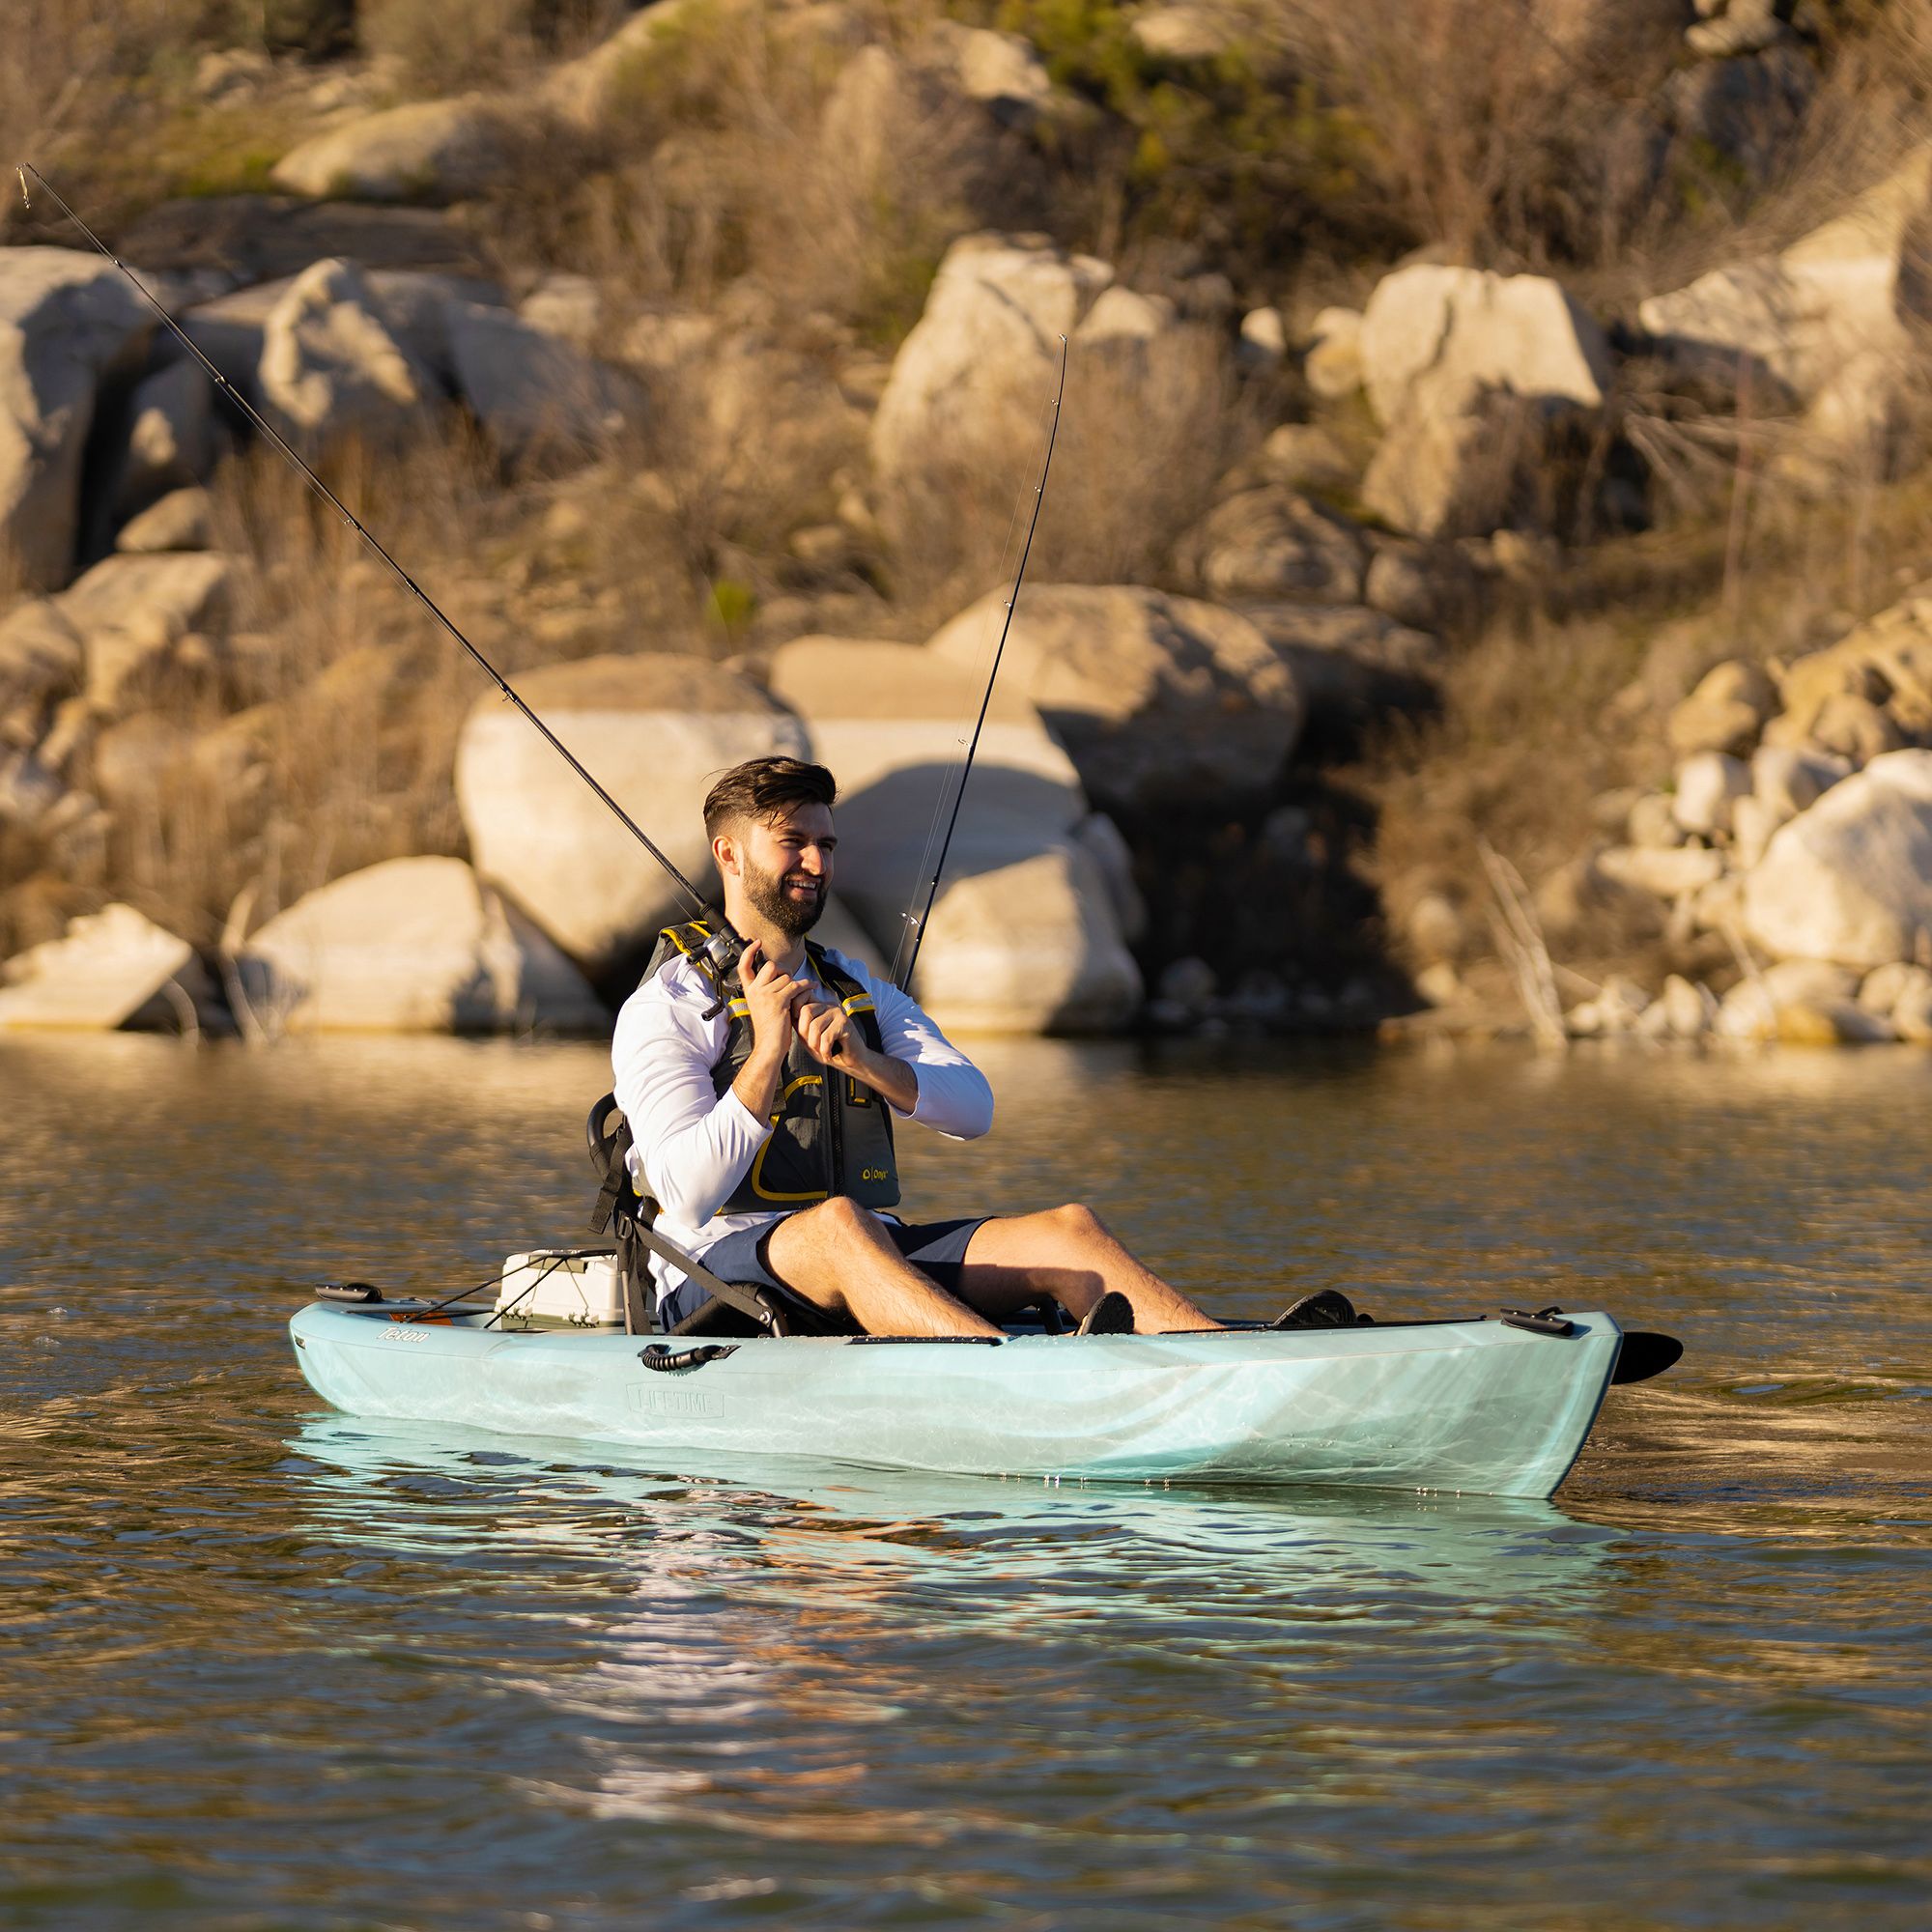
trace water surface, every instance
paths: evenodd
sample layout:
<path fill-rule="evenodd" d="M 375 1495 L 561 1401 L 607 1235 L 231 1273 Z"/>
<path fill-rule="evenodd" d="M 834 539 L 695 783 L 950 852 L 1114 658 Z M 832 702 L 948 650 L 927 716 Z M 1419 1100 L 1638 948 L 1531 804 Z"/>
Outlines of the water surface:
<path fill-rule="evenodd" d="M 491 1273 L 505 1250 L 583 1239 L 582 1115 L 605 1082 L 594 1049 L 404 1041 L 192 1053 L 160 1039 L 0 1041 L 0 1925 L 170 1928 L 896 1926 L 1086 1927 L 1919 1926 L 1932 1888 L 1923 1814 L 1932 1774 L 1932 1321 L 1924 1296 L 1932 1058 L 1893 1050 L 1720 1062 L 1026 1044 L 984 1051 L 1002 1099 L 996 1135 L 972 1149 L 908 1136 L 912 1210 L 935 1213 L 1084 1197 L 1212 1307 L 1254 1316 L 1328 1284 L 1385 1313 L 1447 1314 L 1554 1300 L 1681 1333 L 1691 1352 L 1668 1378 L 1613 1394 L 1588 1451 L 1553 1505 L 957 1481 L 800 1467 L 648 1468 L 588 1444 L 372 1425 L 324 1410 L 296 1373 L 282 1324 L 317 1278 L 444 1291 Z"/>

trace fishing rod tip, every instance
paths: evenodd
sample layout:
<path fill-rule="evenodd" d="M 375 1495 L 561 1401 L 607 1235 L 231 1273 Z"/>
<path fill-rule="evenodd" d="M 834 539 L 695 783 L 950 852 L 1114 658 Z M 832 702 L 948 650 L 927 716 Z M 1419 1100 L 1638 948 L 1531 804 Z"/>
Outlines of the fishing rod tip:
<path fill-rule="evenodd" d="M 23 206 L 31 211 L 31 205 L 26 177 L 26 170 L 24 165 L 16 165 L 16 175 L 18 179 L 22 196 Z"/>

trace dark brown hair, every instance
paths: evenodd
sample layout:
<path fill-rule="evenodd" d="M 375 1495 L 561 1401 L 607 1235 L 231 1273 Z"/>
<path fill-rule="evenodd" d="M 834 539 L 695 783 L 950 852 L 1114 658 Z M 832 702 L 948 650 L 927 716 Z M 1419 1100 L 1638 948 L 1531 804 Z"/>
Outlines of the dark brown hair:
<path fill-rule="evenodd" d="M 837 783 L 831 772 L 821 765 L 786 755 L 767 755 L 746 761 L 724 773 L 713 785 L 702 808 L 708 838 L 742 821 L 768 822 L 794 807 L 806 804 L 833 805 L 837 796 Z"/>

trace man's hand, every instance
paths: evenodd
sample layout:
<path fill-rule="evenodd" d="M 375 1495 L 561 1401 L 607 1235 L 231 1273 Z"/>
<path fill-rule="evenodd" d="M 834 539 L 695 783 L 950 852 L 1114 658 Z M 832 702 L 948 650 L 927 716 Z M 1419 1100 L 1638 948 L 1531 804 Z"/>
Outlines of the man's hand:
<path fill-rule="evenodd" d="M 771 1116 L 793 1035 L 795 1014 L 806 998 L 806 985 L 765 960 L 760 941 L 753 940 L 746 947 L 738 966 L 753 1037 L 753 1050 L 733 1082 L 733 1092 L 750 1112 L 764 1120 Z"/>
<path fill-rule="evenodd" d="M 878 1092 L 902 1112 L 911 1113 L 919 1100 L 917 1073 L 902 1061 L 871 1050 L 841 1006 L 809 1000 L 796 1013 L 795 1021 L 800 1038 L 814 1057 Z"/>

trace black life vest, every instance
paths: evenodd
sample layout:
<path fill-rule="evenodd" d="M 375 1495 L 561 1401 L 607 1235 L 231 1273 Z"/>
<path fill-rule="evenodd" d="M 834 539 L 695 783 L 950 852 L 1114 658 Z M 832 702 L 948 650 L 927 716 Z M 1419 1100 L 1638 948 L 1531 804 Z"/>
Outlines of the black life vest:
<path fill-rule="evenodd" d="M 801 1208 L 839 1194 L 872 1208 L 895 1207 L 900 1198 L 889 1105 L 872 1090 L 813 1057 L 795 1035 L 785 1063 L 773 1114 L 773 1132 L 719 1213 L 744 1213 Z M 715 1089 L 722 1097 L 753 1050 L 753 1033 L 736 966 L 720 980 L 703 951 L 713 927 L 706 920 L 664 927 L 644 978 L 648 980 L 678 957 L 690 958 L 712 986 L 729 1018 L 724 1049 L 711 1070 Z M 885 1050 L 873 1002 L 864 985 L 832 964 L 824 950 L 808 939 L 807 957 L 824 988 L 840 1004 L 873 1052 Z"/>

